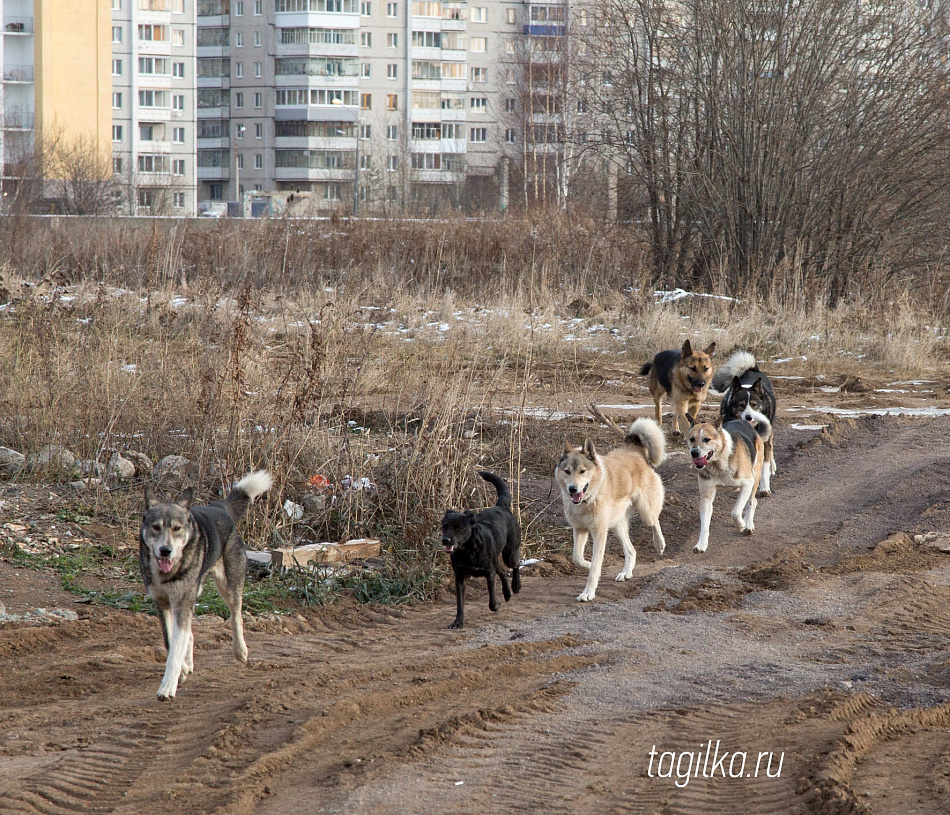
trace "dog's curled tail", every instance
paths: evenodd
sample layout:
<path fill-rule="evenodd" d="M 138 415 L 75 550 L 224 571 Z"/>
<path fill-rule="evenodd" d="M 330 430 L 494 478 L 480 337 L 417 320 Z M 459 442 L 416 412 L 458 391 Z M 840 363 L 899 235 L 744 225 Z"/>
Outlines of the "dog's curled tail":
<path fill-rule="evenodd" d="M 234 484 L 225 501 L 231 515 L 236 520 L 243 516 L 252 500 L 257 496 L 267 491 L 273 485 L 273 477 L 265 470 L 257 470 L 249 473 Z"/>
<path fill-rule="evenodd" d="M 663 463 L 666 457 L 665 436 L 662 430 L 654 419 L 642 417 L 635 420 L 630 427 L 625 438 L 625 442 L 643 448 L 647 462 L 656 467 Z"/>
<path fill-rule="evenodd" d="M 742 415 L 744 419 L 750 422 L 758 435 L 764 440 L 768 440 L 772 432 L 772 425 L 767 416 L 760 412 L 747 407 Z"/>
<path fill-rule="evenodd" d="M 724 393 L 729 387 L 734 377 L 740 377 L 747 372 L 753 370 L 758 370 L 758 363 L 753 353 L 746 351 L 738 351 L 733 353 L 725 363 L 716 370 L 712 382 L 712 388 L 720 393 Z"/>
<path fill-rule="evenodd" d="M 503 479 L 488 471 L 479 471 L 479 476 L 494 486 L 498 494 L 496 505 L 500 506 L 509 511 L 511 510 L 512 496 L 506 483 Z"/>
<path fill-rule="evenodd" d="M 653 366 L 653 362 L 648 362 L 641 366 L 639 373 L 640 376 L 644 376 L 648 375 Z"/>

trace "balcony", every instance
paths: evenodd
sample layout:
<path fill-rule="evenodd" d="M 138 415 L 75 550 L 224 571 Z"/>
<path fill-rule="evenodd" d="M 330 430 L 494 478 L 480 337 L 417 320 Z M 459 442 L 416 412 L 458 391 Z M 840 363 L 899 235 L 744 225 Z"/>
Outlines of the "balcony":
<path fill-rule="evenodd" d="M 3 33 L 14 35 L 32 35 L 34 22 L 32 17 L 3 17 Z"/>
<path fill-rule="evenodd" d="M 34 66 L 30 65 L 5 65 L 3 68 L 2 81 L 8 83 L 30 83 L 34 82 Z"/>
<path fill-rule="evenodd" d="M 3 126 L 4 130 L 17 130 L 28 131 L 33 130 L 35 122 L 35 114 L 30 111 L 25 111 L 18 108 L 14 108 L 4 113 L 3 122 Z"/>

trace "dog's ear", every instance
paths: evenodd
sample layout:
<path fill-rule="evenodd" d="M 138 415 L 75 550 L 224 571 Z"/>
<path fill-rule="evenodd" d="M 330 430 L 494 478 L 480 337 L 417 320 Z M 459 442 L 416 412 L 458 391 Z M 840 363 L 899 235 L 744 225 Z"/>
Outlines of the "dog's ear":
<path fill-rule="evenodd" d="M 153 506 L 161 502 L 160 498 L 155 493 L 150 485 L 146 485 L 144 495 L 146 509 L 150 509 Z"/>
<path fill-rule="evenodd" d="M 760 394 L 764 393 L 763 392 L 762 387 L 762 377 L 757 377 L 751 386 L 751 390 L 753 390 Z"/>
<path fill-rule="evenodd" d="M 688 421 L 691 428 L 697 423 L 696 420 L 697 417 L 694 414 L 687 412 L 686 417 Z"/>
<path fill-rule="evenodd" d="M 593 461 L 596 459 L 597 453 L 592 441 L 589 437 L 585 439 L 583 446 L 583 452 L 585 456 Z"/>
<path fill-rule="evenodd" d="M 470 509 L 465 511 L 464 515 L 466 519 L 470 521 L 474 519 L 476 515 L 476 511 Z"/>
<path fill-rule="evenodd" d="M 688 339 L 684 341 L 681 352 L 681 355 L 684 359 L 692 355 L 693 352 L 690 341 Z"/>
<path fill-rule="evenodd" d="M 716 343 L 714 340 L 705 350 L 704 348 L 704 353 L 710 356 L 714 355 L 716 347 Z"/>
<path fill-rule="evenodd" d="M 742 384 L 740 379 L 738 376 L 734 376 L 730 388 L 735 392 L 741 392 L 742 388 Z"/>
<path fill-rule="evenodd" d="M 722 428 L 724 420 L 724 416 L 721 414 L 717 416 L 714 425 L 717 429 L 717 430 Z"/>
<path fill-rule="evenodd" d="M 567 456 L 573 452 L 573 449 L 565 438 L 563 452 L 563 456 Z"/>
<path fill-rule="evenodd" d="M 176 499 L 174 502 L 185 509 L 190 509 L 193 499 L 193 489 L 188 486 Z"/>

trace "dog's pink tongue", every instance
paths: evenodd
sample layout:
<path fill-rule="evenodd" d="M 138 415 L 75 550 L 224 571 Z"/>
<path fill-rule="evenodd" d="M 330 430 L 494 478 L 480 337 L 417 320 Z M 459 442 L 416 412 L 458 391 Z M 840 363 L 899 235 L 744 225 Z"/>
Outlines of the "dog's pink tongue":
<path fill-rule="evenodd" d="M 172 569 L 172 560 L 169 558 L 158 558 L 157 562 L 160 573 L 169 573 Z"/>
<path fill-rule="evenodd" d="M 572 502 L 576 504 L 581 502 L 584 497 L 583 493 L 578 492 L 571 494 Z"/>
<path fill-rule="evenodd" d="M 698 468 L 706 466 L 708 462 L 706 457 L 702 457 L 693 459 L 694 465 Z"/>

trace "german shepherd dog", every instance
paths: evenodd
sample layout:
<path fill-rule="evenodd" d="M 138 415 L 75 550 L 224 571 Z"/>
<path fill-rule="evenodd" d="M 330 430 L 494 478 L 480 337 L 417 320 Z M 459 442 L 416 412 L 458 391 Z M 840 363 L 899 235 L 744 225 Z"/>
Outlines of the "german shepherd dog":
<path fill-rule="evenodd" d="M 192 506 L 193 490 L 188 487 L 175 501 L 161 501 L 148 486 L 145 491 L 145 510 L 140 529 L 140 567 L 145 587 L 156 604 L 167 656 L 165 672 L 156 696 L 161 702 L 174 699 L 179 681 L 184 681 L 193 670 L 193 636 L 191 628 L 196 599 L 200 595 L 205 577 L 209 574 L 214 577 L 218 590 L 230 610 L 233 652 L 236 659 L 246 663 L 247 655 L 241 612 L 246 565 L 245 543 L 235 527 L 254 497 L 267 491 L 273 483 L 267 471 L 253 471 L 237 482 L 224 500 L 213 501 L 207 506 Z"/>
<path fill-rule="evenodd" d="M 608 531 L 612 530 L 620 541 L 624 554 L 624 567 L 615 579 L 622 582 L 631 578 L 636 564 L 636 553 L 629 536 L 628 510 L 632 504 L 644 523 L 652 529 L 654 550 L 661 555 L 666 547 L 659 520 L 664 500 L 664 486 L 654 468 L 665 460 L 665 437 L 658 424 L 650 418 L 638 418 L 624 434 L 624 445 L 600 456 L 589 438 L 577 449 L 565 442 L 564 452 L 556 467 L 555 478 L 561 493 L 565 518 L 573 529 L 573 562 L 589 571 L 586 586 L 576 600 L 583 602 L 594 600 L 602 568 Z M 584 553 L 589 535 L 593 537 L 591 560 L 585 560 Z"/>
<path fill-rule="evenodd" d="M 648 385 L 655 404 L 655 418 L 658 425 L 662 425 L 662 401 L 664 393 L 669 394 L 672 402 L 674 414 L 673 425 L 673 436 L 681 436 L 688 428 L 687 413 L 696 415 L 707 396 L 712 379 L 713 370 L 711 358 L 715 351 L 716 343 L 712 343 L 702 351 L 694 351 L 689 340 L 685 340 L 680 351 L 668 350 L 658 353 L 651 362 L 643 364 L 639 372 L 640 376 L 648 375 Z"/>
<path fill-rule="evenodd" d="M 490 610 L 494 612 L 500 608 L 495 589 L 495 574 L 499 577 L 505 602 L 521 590 L 520 563 L 521 530 L 517 520 L 511 512 L 512 496 L 504 480 L 488 471 L 480 471 L 479 475 L 494 486 L 498 495 L 496 505 L 477 513 L 472 510 L 461 512 L 447 510 L 441 522 L 443 549 L 449 555 L 455 578 L 457 614 L 449 629 L 463 628 L 466 577 L 478 576 L 487 578 Z M 507 567 L 513 570 L 509 587 Z"/>
<path fill-rule="evenodd" d="M 758 416 L 764 415 L 774 432 L 776 401 L 772 385 L 767 375 L 760 371 L 755 356 L 748 352 L 742 351 L 733 354 L 713 377 L 712 388 L 723 394 L 719 412 L 725 422 L 739 418 L 756 424 Z M 770 478 L 776 471 L 773 444 L 773 433 L 764 439 L 765 454 L 758 496 L 763 497 L 771 494 Z"/>
<path fill-rule="evenodd" d="M 747 535 L 754 533 L 754 516 L 757 502 L 755 493 L 760 480 L 764 459 L 764 438 L 771 435 L 771 425 L 763 414 L 754 425 L 744 419 L 725 421 L 720 417 L 715 423 L 705 422 L 697 423 L 695 416 L 689 413 L 690 428 L 688 444 L 693 466 L 697 471 L 700 496 L 700 530 L 698 542 L 693 550 L 695 554 L 707 551 L 713 505 L 718 487 L 738 487 L 739 494 L 732 511 L 732 520 L 739 531 Z"/>

